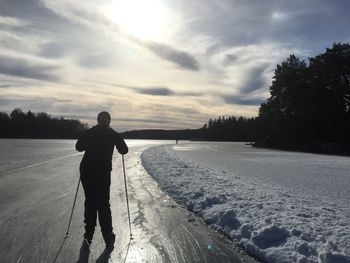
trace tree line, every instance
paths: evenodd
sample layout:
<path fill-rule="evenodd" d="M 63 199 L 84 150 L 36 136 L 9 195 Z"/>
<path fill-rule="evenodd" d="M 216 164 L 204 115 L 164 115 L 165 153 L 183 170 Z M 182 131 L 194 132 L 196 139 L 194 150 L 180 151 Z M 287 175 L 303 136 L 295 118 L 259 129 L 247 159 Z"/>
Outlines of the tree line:
<path fill-rule="evenodd" d="M 257 128 L 255 128 L 256 122 L 256 118 L 248 118 L 231 116 L 229 117 L 221 116 L 216 119 L 210 119 L 202 128 L 196 129 L 170 130 L 163 130 L 155 129 L 141 130 L 129 131 L 122 133 L 122 137 L 129 139 L 157 139 L 174 140 L 178 139 L 183 140 L 200 140 L 223 141 L 255 141 Z"/>
<path fill-rule="evenodd" d="M 256 125 L 256 118 L 246 118 L 241 116 L 239 117 L 231 116 L 227 117 L 223 116 L 219 116 L 218 118 L 214 119 L 210 119 L 201 129 L 201 137 L 208 140 L 225 141 L 256 141 L 258 131 Z"/>
<path fill-rule="evenodd" d="M 81 133 L 87 129 L 87 124 L 82 123 L 78 120 L 59 118 L 53 118 L 45 112 L 33 113 L 29 110 L 26 114 L 20 108 L 16 108 L 9 115 L 4 112 L 0 112 L 0 138 L 49 138 L 70 139 L 77 138 Z"/>

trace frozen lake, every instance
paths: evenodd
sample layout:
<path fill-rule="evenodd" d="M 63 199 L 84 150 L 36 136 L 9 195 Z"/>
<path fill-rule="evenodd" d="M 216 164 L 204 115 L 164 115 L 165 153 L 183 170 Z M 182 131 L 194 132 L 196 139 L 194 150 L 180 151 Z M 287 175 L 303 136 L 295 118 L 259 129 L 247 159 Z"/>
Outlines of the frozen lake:
<path fill-rule="evenodd" d="M 342 206 L 349 203 L 350 197 L 350 157 L 346 157 L 283 151 L 257 148 L 252 147 L 243 143 L 225 142 L 196 142 L 172 147 L 175 151 L 179 151 L 182 159 L 196 161 L 211 168 L 215 168 L 219 172 L 225 173 L 229 176 L 237 176 L 244 181 L 248 182 L 265 184 L 271 186 L 281 187 L 295 194 L 319 199 L 325 202 L 330 202 Z"/>

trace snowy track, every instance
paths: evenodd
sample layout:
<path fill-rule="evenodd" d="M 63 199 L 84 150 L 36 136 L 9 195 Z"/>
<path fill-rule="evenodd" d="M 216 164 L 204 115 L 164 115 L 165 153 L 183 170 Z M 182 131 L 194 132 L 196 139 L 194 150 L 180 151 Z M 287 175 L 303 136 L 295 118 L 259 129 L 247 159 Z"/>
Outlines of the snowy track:
<path fill-rule="evenodd" d="M 239 242 L 251 254 L 267 262 L 299 262 L 350 263 L 350 210 L 348 202 L 344 202 L 344 195 L 338 193 L 326 192 L 319 199 L 316 193 L 323 187 L 335 190 L 334 185 L 339 187 L 339 193 L 344 193 L 343 189 L 349 188 L 348 180 L 350 164 L 350 158 L 309 155 L 293 153 L 295 158 L 290 159 L 290 153 L 253 149 L 243 144 L 231 145 L 231 152 L 227 150 L 220 151 L 220 144 L 202 143 L 186 143 L 176 146 L 162 146 L 151 148 L 143 153 L 142 159 L 147 171 L 155 177 L 162 188 L 177 201 L 204 218 L 206 222 L 216 229 L 224 232 L 233 239 Z M 301 193 L 299 188 L 296 192 L 294 187 L 298 182 L 292 176 L 303 177 L 292 169 L 304 172 L 303 176 L 308 177 L 310 191 Z M 272 174 L 263 183 L 264 177 L 259 178 L 259 168 L 261 174 L 267 171 L 283 170 L 293 184 L 289 189 L 283 179 L 283 174 Z M 323 165 L 316 174 L 314 170 L 308 170 L 309 159 L 304 166 L 301 160 L 307 158 Z M 332 167 L 328 167 L 326 160 L 332 158 L 342 164 L 332 174 L 327 174 Z M 318 178 L 324 179 L 331 176 L 329 185 L 322 185 Z M 255 175 L 249 176 L 248 170 L 254 171 Z M 339 198 L 339 202 L 333 202 L 339 196 L 343 198 Z M 244 153 L 233 153 L 238 150 Z M 331 201 L 327 202 L 327 194 Z M 328 161 L 332 166 L 335 162 Z M 219 164 L 225 160 L 224 165 Z M 236 154 L 233 160 L 232 154 Z M 278 180 L 273 181 L 274 176 Z"/>
<path fill-rule="evenodd" d="M 108 262 L 241 262 L 240 258 L 248 262 L 254 262 L 248 256 L 239 254 L 226 239 L 209 230 L 201 220 L 177 205 L 172 199 L 161 191 L 155 181 L 144 169 L 141 164 L 140 155 L 152 142 L 129 141 L 130 151 L 125 160 L 134 240 L 129 244 L 129 232 L 125 198 L 124 186 L 120 156 L 116 155 L 113 165 L 111 192 L 111 200 L 113 223 L 117 238 L 116 247 Z M 5 263 L 10 262 L 52 262 L 59 246 L 63 240 L 67 225 L 78 179 L 78 168 L 81 156 L 69 151 L 63 151 L 64 155 L 41 157 L 35 161 L 35 157 L 31 156 L 34 161 L 28 162 L 18 162 L 20 169 L 10 163 L 5 171 L 0 173 L 0 234 L 1 238 L 0 249 L 0 261 Z M 74 262 L 78 259 L 83 233 L 83 191 L 80 189 L 71 227 L 70 236 L 65 244 L 57 262 Z M 98 226 L 97 226 L 92 246 L 89 262 L 94 262 L 104 248 L 104 243 Z M 67 146 L 74 147 L 74 141 L 70 141 Z"/>

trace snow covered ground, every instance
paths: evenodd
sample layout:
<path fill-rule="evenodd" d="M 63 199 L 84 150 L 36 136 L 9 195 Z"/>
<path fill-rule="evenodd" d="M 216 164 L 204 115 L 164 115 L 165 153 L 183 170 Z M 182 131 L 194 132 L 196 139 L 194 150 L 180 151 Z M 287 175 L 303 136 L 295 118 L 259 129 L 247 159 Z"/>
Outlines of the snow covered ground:
<path fill-rule="evenodd" d="M 350 207 L 349 203 L 350 169 L 350 158 L 331 156 L 256 149 L 241 143 L 187 143 L 174 146 L 170 145 L 153 147 L 142 153 L 143 165 L 150 174 L 156 178 L 161 188 L 188 209 L 202 216 L 206 222 L 218 231 L 222 231 L 245 248 L 247 252 L 266 262 L 299 262 L 346 263 L 350 262 Z"/>

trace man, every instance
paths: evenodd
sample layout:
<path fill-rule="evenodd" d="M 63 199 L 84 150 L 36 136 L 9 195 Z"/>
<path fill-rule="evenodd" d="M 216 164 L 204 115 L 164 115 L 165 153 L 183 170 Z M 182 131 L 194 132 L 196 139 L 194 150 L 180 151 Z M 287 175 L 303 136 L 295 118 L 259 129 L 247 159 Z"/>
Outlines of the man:
<path fill-rule="evenodd" d="M 97 213 L 103 237 L 106 244 L 106 249 L 111 251 L 114 249 L 115 235 L 113 231 L 110 204 L 110 188 L 112 164 L 112 156 L 115 145 L 120 154 L 124 154 L 128 153 L 128 148 L 125 142 L 119 134 L 110 127 L 111 117 L 108 112 L 104 111 L 98 114 L 97 120 L 98 124 L 85 132 L 78 140 L 76 144 L 76 150 L 80 152 L 85 151 L 83 158 L 80 165 L 80 170 L 81 180 L 85 194 L 85 209 L 84 216 L 85 230 L 83 246 L 90 245 L 92 241 L 96 223 Z"/>

